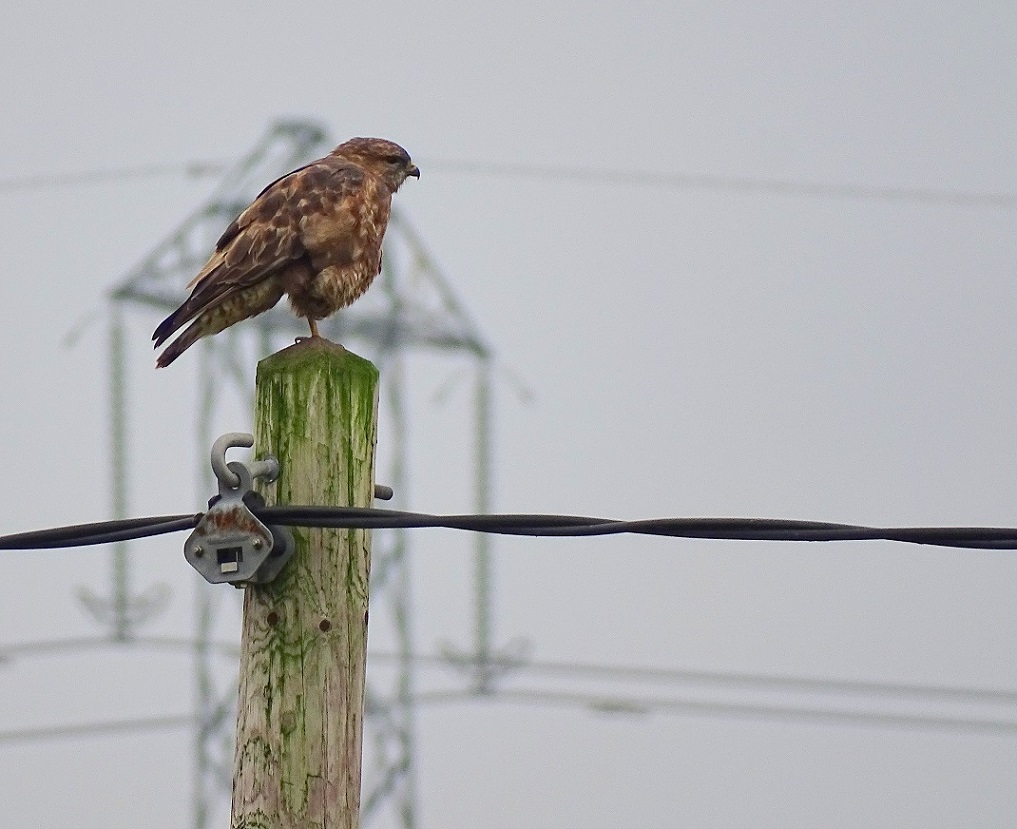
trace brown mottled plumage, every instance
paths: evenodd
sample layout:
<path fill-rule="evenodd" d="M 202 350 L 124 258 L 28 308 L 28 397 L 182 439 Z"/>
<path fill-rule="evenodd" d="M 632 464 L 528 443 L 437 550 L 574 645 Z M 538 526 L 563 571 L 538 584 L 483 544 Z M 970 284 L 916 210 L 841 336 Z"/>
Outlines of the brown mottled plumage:
<path fill-rule="evenodd" d="M 390 213 L 391 197 L 408 176 L 420 176 L 405 149 L 390 141 L 374 138 L 355 138 L 343 143 L 327 156 L 298 169 L 270 184 L 224 231 L 211 258 L 187 287 L 194 289 L 188 299 L 156 329 L 153 339 L 157 348 L 189 321 L 191 325 L 157 357 L 157 367 L 167 366 L 196 341 L 272 308 L 285 293 L 295 314 L 308 319 L 312 337 L 318 336 L 317 323 L 362 296 L 380 270 L 382 241 Z"/>

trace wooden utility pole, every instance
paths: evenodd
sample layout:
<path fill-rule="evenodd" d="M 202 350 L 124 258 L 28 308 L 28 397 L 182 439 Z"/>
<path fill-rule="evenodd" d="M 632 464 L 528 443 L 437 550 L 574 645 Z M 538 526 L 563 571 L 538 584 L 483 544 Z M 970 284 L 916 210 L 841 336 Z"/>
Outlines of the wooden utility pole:
<path fill-rule="evenodd" d="M 357 829 L 359 821 L 370 554 L 369 531 L 293 528 L 297 552 L 273 583 L 245 588 L 232 815 L 232 829 Z M 267 504 L 372 506 L 374 489 L 373 470 L 377 428 L 378 371 L 373 364 L 327 341 L 310 338 L 261 361 L 258 367 L 255 438 L 256 458 L 271 454 L 280 460 L 280 479 L 260 487 Z"/>

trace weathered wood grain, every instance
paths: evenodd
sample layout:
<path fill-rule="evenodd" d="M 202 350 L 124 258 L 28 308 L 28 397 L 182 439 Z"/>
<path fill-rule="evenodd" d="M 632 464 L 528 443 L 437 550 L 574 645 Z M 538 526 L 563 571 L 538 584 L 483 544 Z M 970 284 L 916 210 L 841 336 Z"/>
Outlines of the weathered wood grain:
<path fill-rule="evenodd" d="M 355 829 L 358 825 L 360 791 L 370 552 L 368 531 L 294 528 L 297 552 L 274 583 L 245 589 L 232 819 L 233 829 Z M 262 360 L 257 370 L 256 455 L 274 454 L 282 464 L 279 481 L 261 487 L 267 503 L 366 506 L 373 505 L 373 465 L 377 427 L 378 372 L 372 364 L 334 344 L 313 338 Z"/>

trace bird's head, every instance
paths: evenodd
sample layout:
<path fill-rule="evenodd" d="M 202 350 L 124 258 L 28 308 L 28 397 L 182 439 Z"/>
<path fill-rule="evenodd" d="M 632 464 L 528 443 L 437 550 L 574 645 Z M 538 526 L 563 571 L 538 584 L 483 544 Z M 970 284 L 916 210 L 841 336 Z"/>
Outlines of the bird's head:
<path fill-rule="evenodd" d="M 408 176 L 419 178 L 421 171 L 413 164 L 407 151 L 397 144 L 388 140 L 376 138 L 353 138 L 338 146 L 331 154 L 354 163 L 380 178 L 395 192 Z"/>

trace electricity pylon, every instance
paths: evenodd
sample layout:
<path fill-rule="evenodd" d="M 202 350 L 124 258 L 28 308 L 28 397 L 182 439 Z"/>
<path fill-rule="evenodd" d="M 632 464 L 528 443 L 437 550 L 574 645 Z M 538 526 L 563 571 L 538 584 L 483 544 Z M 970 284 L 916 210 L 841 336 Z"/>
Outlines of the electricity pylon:
<path fill-rule="evenodd" d="M 490 439 L 491 349 L 407 221 L 396 208 L 385 239 L 383 271 L 367 295 L 350 308 L 319 325 L 323 337 L 359 347 L 378 364 L 382 376 L 381 413 L 389 423 L 388 450 L 390 461 L 384 482 L 393 486 L 398 501 L 405 500 L 409 483 L 404 358 L 412 352 L 425 351 L 465 355 L 471 362 L 476 385 L 474 492 L 477 512 L 488 511 L 490 499 Z M 127 406 L 121 327 L 124 310 L 150 308 L 166 314 L 182 302 L 184 284 L 202 267 L 221 231 L 271 180 L 332 149 L 325 131 L 317 125 L 300 121 L 277 122 L 251 152 L 227 172 L 214 194 L 119 282 L 111 293 L 111 412 L 114 513 L 127 514 L 122 485 L 128 466 L 124 410 Z M 413 645 L 410 606 L 409 536 L 401 531 L 375 534 L 371 589 L 372 620 L 386 615 L 396 638 L 397 666 L 385 688 L 368 676 L 363 811 L 365 821 L 385 809 L 404 827 L 415 826 L 413 671 Z M 212 630 L 229 597 L 228 592 L 200 583 L 198 593 L 195 643 L 196 710 L 193 822 L 196 829 L 209 828 L 215 808 L 228 797 L 232 766 L 232 729 L 236 694 L 232 677 L 226 688 L 214 669 Z M 227 388 L 249 399 L 253 390 L 253 354 L 265 355 L 306 333 L 304 323 L 283 309 L 276 309 L 200 343 L 197 442 L 202 448 L 211 446 L 213 415 Z M 474 690 L 489 691 L 493 660 L 491 644 L 490 561 L 487 536 L 477 533 L 475 551 L 474 644 L 456 658 L 470 673 Z M 96 614 L 110 625 L 114 638 L 128 639 L 155 598 L 130 595 L 128 558 L 122 546 L 113 550 L 113 587 L 110 600 L 88 599 Z M 204 468 L 198 477 L 204 491 L 212 491 Z"/>

